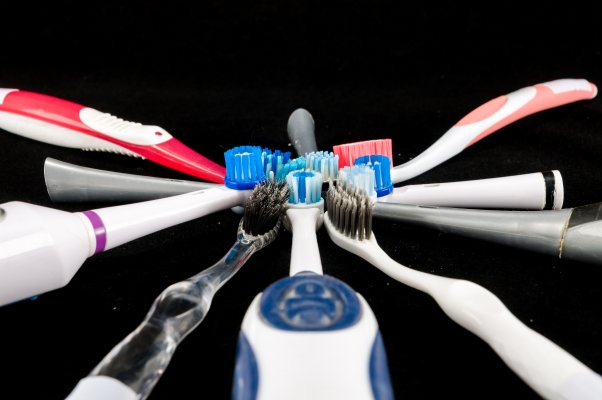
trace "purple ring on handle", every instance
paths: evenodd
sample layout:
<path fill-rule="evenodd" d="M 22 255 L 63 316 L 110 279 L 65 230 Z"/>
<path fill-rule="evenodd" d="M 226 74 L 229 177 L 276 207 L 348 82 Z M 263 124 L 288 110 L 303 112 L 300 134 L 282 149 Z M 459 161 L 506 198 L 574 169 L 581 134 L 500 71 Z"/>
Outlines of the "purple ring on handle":
<path fill-rule="evenodd" d="M 106 229 L 104 224 L 100 216 L 93 211 L 86 211 L 81 214 L 86 216 L 91 223 L 94 230 L 96 241 L 96 245 L 95 254 L 102 252 L 106 246 Z"/>

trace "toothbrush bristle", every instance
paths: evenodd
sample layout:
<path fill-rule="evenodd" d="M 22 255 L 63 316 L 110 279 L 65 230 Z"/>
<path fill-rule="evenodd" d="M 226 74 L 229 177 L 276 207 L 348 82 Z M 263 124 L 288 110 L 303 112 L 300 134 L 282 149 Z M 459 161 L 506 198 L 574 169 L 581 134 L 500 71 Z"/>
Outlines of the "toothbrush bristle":
<path fill-rule="evenodd" d="M 226 169 L 225 185 L 230 188 L 240 190 L 250 189 L 265 179 L 265 175 L 262 158 L 262 149 L 258 146 L 241 146 L 230 149 L 224 153 Z"/>
<path fill-rule="evenodd" d="M 325 182 L 331 179 L 337 179 L 338 173 L 339 157 L 332 152 L 322 151 L 308 153 L 304 156 L 306 163 L 306 167 L 309 169 L 320 173 Z"/>
<path fill-rule="evenodd" d="M 375 189 L 378 197 L 385 196 L 391 193 L 394 187 L 391 178 L 390 170 L 391 168 L 391 161 L 387 156 L 381 155 L 365 155 L 367 156 L 358 157 L 354 162 L 355 166 L 364 165 L 373 169 L 375 177 Z"/>
<path fill-rule="evenodd" d="M 371 226 L 372 218 L 372 203 L 369 197 L 361 191 L 345 184 L 341 185 L 333 185 L 331 184 L 327 193 L 326 203 L 329 218 L 335 228 L 341 233 L 350 238 L 359 240 L 370 239 L 372 230 Z"/>
<path fill-rule="evenodd" d="M 346 186 L 349 186 L 363 192 L 369 196 L 375 195 L 375 172 L 371 167 L 364 165 L 358 165 L 351 167 L 345 167 L 339 170 L 339 177 L 337 182 L 341 183 L 344 182 Z"/>
<path fill-rule="evenodd" d="M 269 176 L 271 171 L 275 176 L 289 161 L 291 152 L 282 152 L 279 150 L 274 150 L 274 152 L 267 148 L 263 148 L 262 151 L 262 159 L 264 170 L 265 175 Z"/>
<path fill-rule="evenodd" d="M 313 204 L 318 203 L 321 199 L 322 184 L 323 182 L 321 174 L 314 171 L 293 171 L 286 176 L 286 181 L 290 190 L 289 203 L 292 204 Z"/>
<path fill-rule="evenodd" d="M 333 146 L 333 151 L 339 158 L 339 168 L 346 166 L 352 166 L 356 158 L 367 155 L 371 155 L 375 154 L 388 156 L 390 160 L 393 160 L 392 153 L 392 139 L 378 139 L 376 140 L 372 140 L 345 144 L 341 145 Z"/>
<path fill-rule="evenodd" d="M 256 186 L 246 202 L 242 222 L 242 228 L 247 235 L 257 236 L 266 234 L 277 226 L 281 216 L 284 211 L 284 207 L 289 197 L 289 190 L 287 184 L 265 181 Z"/>
<path fill-rule="evenodd" d="M 304 170 L 306 167 L 306 160 L 302 157 L 300 157 L 289 161 L 284 165 L 283 165 L 281 169 L 275 173 L 275 181 L 280 182 L 285 182 L 286 177 L 289 173 L 293 171 Z"/>

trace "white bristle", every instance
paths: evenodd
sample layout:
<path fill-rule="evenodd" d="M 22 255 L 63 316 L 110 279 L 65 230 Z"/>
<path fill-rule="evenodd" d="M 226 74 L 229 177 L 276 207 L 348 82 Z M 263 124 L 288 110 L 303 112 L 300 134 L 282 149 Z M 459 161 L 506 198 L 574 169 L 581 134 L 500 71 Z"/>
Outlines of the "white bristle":
<path fill-rule="evenodd" d="M 320 151 L 309 153 L 305 154 L 306 166 L 307 168 L 320 173 L 325 181 L 332 179 L 336 179 L 338 175 L 338 167 L 339 157 L 332 152 Z"/>
<path fill-rule="evenodd" d="M 294 204 L 314 204 L 320 202 L 321 198 L 322 184 L 323 183 L 321 174 L 314 171 L 292 171 L 286 177 L 286 181 L 289 187 L 290 193 L 289 203 Z"/>
<path fill-rule="evenodd" d="M 338 177 L 339 175 L 338 181 L 344 183 L 364 192 L 367 196 L 376 196 L 375 185 L 375 177 L 374 170 L 368 166 L 364 165 L 359 165 L 361 166 L 345 167 L 339 170 Z"/>

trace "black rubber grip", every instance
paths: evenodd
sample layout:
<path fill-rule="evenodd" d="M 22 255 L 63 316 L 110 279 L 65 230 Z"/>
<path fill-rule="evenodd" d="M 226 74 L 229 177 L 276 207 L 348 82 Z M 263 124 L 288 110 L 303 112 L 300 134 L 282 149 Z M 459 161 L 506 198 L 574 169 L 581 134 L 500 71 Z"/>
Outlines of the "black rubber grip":
<path fill-rule="evenodd" d="M 544 210 L 552 210 L 554 206 L 555 196 L 556 196 L 555 187 L 555 177 L 553 171 L 547 171 L 542 173 L 544 179 L 546 195 L 545 196 L 545 201 Z"/>

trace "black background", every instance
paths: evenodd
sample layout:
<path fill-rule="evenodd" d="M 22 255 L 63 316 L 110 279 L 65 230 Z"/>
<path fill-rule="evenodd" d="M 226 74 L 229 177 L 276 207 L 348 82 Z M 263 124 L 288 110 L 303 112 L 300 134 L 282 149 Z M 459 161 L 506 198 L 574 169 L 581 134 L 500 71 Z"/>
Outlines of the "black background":
<path fill-rule="evenodd" d="M 285 127 L 288 116 L 296 107 L 306 107 L 315 117 L 319 148 L 366 139 L 392 137 L 396 165 L 420 153 L 465 114 L 493 97 L 530 85 L 564 77 L 585 78 L 602 85 L 602 43 L 596 5 L 565 3 L 562 8 L 520 6 L 487 2 L 480 6 L 355 2 L 257 2 L 241 5 L 220 1 L 185 4 L 147 2 L 120 4 L 74 2 L 0 6 L 0 87 L 12 87 L 54 95 L 135 121 L 159 125 L 204 155 L 221 163 L 225 149 L 246 143 L 289 150 Z M 238 216 L 228 210 L 163 231 L 89 259 L 66 288 L 0 308 L 0 398 L 64 398 L 113 346 L 139 324 L 155 297 L 168 285 L 194 274 L 219 260 L 234 241 Z M 602 372 L 601 268 L 377 220 L 374 229 L 381 246 L 397 261 L 419 270 L 471 280 L 489 288 L 527 325 L 550 338 L 596 371 Z M 345 281 L 368 299 L 379 321 L 387 350 L 395 393 L 397 398 L 536 398 L 535 393 L 510 371 L 486 344 L 448 319 L 431 298 L 392 280 L 356 257 L 333 245 L 322 229 L 318 237 L 325 272 Z M 463 180 L 559 169 L 564 176 L 567 208 L 601 200 L 602 102 L 599 98 L 546 111 L 516 122 L 410 183 Z M 287 275 L 291 237 L 284 231 L 275 244 L 260 252 L 217 294 L 207 319 L 181 345 L 150 399 L 229 398 L 236 339 L 242 318 L 253 297 L 272 282 Z M 179 178 L 187 177 L 146 161 L 108 154 L 90 153 L 56 147 L 0 132 L 0 202 L 18 200 L 74 211 L 105 205 L 55 205 L 47 198 L 42 171 L 45 157 L 116 171 Z"/>

